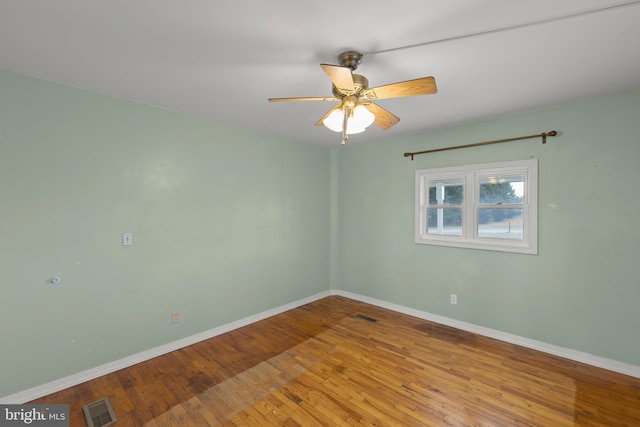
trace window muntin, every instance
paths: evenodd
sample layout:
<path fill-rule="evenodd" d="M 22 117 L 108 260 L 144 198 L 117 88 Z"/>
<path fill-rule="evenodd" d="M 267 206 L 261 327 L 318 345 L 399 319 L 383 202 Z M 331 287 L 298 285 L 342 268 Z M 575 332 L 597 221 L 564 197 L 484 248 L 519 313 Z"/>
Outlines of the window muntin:
<path fill-rule="evenodd" d="M 537 254 L 537 160 L 532 160 L 421 170 L 416 171 L 416 243 Z"/>

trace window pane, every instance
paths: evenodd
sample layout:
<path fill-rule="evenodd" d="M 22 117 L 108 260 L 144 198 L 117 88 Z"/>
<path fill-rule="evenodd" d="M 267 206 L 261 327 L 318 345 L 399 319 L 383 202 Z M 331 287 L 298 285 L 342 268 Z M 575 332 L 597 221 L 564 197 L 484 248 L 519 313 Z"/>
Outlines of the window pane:
<path fill-rule="evenodd" d="M 434 234 L 454 236 L 462 236 L 462 208 L 427 208 L 427 234 Z"/>
<path fill-rule="evenodd" d="M 478 210 L 478 237 L 518 240 L 523 240 L 523 209 L 507 209 L 483 208 Z"/>
<path fill-rule="evenodd" d="M 480 204 L 522 204 L 524 200 L 524 176 L 519 175 L 515 176 L 488 176 L 479 178 L 479 200 Z"/>
<path fill-rule="evenodd" d="M 429 180 L 429 205 L 460 205 L 463 201 L 463 178 L 455 178 L 453 179 L 447 179 Z"/>

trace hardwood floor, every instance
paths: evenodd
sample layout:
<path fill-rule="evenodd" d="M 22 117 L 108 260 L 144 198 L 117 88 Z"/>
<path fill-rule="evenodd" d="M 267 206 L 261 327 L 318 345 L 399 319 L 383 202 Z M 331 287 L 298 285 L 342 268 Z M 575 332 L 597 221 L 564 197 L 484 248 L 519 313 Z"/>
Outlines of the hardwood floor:
<path fill-rule="evenodd" d="M 117 426 L 354 426 L 640 426 L 640 380 L 451 328 L 340 297 L 329 297 L 254 324 L 37 400 L 31 403 L 67 403 L 71 409 L 71 426 L 86 426 L 81 406 L 107 396 L 118 418 Z M 375 324 L 356 316 L 357 312 L 379 320 Z"/>

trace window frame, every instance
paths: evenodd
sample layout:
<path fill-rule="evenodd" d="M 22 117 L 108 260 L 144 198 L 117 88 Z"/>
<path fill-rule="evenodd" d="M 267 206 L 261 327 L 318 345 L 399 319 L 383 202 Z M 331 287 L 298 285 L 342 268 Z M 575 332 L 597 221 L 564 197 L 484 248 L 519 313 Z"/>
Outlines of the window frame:
<path fill-rule="evenodd" d="M 523 160 L 416 170 L 415 175 L 415 243 L 422 244 L 528 254 L 538 254 L 538 159 Z M 428 234 L 427 229 L 427 208 L 435 206 L 429 204 L 429 181 L 459 178 L 463 183 L 461 236 L 441 234 Z M 523 209 L 523 240 L 482 237 L 478 235 L 478 213 L 481 208 L 504 209 Z M 524 199 L 522 204 L 504 204 L 488 205 L 479 203 L 480 179 L 500 175 L 523 175 L 523 193 Z"/>

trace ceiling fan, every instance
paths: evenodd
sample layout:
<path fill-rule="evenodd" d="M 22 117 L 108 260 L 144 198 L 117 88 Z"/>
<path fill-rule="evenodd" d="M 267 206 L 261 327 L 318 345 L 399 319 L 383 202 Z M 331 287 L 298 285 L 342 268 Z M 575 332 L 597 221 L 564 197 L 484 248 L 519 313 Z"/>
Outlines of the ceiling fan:
<path fill-rule="evenodd" d="M 345 51 L 338 56 L 340 65 L 319 64 L 331 80 L 333 96 L 323 97 L 268 98 L 270 102 L 311 101 L 336 101 L 340 103 L 328 111 L 315 125 L 323 125 L 336 132 L 341 132 L 343 136 L 342 145 L 348 140 L 349 135 L 363 132 L 370 124 L 375 123 L 385 131 L 400 121 L 398 117 L 373 102 L 373 100 L 430 94 L 436 93 L 437 89 L 434 77 L 426 77 L 369 88 L 368 81 L 364 76 L 353 73 L 361 61 L 363 55 L 355 51 Z"/>

